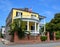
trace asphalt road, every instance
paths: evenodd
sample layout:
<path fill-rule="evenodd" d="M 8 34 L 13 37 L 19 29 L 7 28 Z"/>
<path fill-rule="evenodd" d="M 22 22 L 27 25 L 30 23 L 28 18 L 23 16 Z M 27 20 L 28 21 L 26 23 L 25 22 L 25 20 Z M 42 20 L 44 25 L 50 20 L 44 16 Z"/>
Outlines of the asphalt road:
<path fill-rule="evenodd" d="M 21 44 L 9 45 L 2 44 L 2 42 L 0 42 L 0 47 L 60 47 L 60 42 L 50 43 L 46 43 L 34 44 Z"/>

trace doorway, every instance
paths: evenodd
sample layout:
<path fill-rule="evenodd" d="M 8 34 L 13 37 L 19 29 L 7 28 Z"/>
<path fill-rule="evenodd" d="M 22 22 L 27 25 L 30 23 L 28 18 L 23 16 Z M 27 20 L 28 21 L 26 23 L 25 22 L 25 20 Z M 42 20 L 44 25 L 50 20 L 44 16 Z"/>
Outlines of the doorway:
<path fill-rule="evenodd" d="M 54 32 L 49 32 L 50 40 L 54 40 Z"/>

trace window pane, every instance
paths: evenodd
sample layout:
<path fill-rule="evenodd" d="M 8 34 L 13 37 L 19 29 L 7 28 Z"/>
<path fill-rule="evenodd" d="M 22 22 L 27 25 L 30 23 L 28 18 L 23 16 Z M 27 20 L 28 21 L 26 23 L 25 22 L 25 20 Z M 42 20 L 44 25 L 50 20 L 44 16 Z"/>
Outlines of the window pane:
<path fill-rule="evenodd" d="M 21 16 L 23 14 L 20 12 L 16 12 L 16 16 Z"/>

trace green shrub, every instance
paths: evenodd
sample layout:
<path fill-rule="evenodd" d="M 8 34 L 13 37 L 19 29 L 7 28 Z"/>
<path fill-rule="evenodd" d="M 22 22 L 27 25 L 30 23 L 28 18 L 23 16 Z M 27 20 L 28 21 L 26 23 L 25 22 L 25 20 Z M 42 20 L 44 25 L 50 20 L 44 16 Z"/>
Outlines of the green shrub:
<path fill-rule="evenodd" d="M 57 30 L 56 35 L 60 35 L 60 31 L 58 31 Z"/>
<path fill-rule="evenodd" d="M 47 36 L 41 36 L 40 40 L 41 38 L 41 41 L 43 41 L 47 40 Z"/>
<path fill-rule="evenodd" d="M 23 31 L 18 31 L 18 35 L 17 33 L 19 39 L 23 39 L 25 36 L 25 32 Z"/>
<path fill-rule="evenodd" d="M 56 40 L 60 39 L 60 36 L 58 35 L 54 36 L 56 37 Z"/>
<path fill-rule="evenodd" d="M 0 35 L 0 38 L 3 38 L 2 32 Z"/>
<path fill-rule="evenodd" d="M 58 30 L 56 33 L 56 36 L 55 36 L 57 40 L 60 39 L 60 32 Z"/>

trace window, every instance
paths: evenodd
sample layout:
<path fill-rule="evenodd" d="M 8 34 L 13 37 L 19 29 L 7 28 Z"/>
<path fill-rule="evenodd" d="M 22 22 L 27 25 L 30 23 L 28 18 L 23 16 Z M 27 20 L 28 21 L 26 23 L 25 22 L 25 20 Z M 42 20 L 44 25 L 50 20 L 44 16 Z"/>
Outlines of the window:
<path fill-rule="evenodd" d="M 33 17 L 34 17 L 34 15 L 30 15 Z"/>
<path fill-rule="evenodd" d="M 27 29 L 27 24 L 25 29 L 26 31 Z"/>
<path fill-rule="evenodd" d="M 33 26 L 31 26 L 31 30 L 34 30 L 36 28 Z"/>
<path fill-rule="evenodd" d="M 37 16 L 32 14 L 32 15 L 30 16 L 35 17 Z"/>
<path fill-rule="evenodd" d="M 23 14 L 20 12 L 16 12 L 16 16 L 21 16 Z"/>
<path fill-rule="evenodd" d="M 35 15 L 34 15 L 35 17 L 37 16 Z"/>

